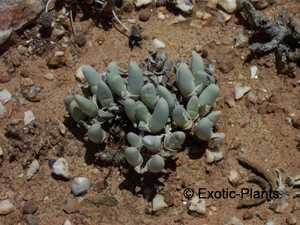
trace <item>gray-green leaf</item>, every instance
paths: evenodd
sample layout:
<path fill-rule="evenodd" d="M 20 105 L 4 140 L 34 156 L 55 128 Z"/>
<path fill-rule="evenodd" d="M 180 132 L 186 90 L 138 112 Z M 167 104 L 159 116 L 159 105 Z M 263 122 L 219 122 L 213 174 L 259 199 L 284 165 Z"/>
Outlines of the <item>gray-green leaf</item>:
<path fill-rule="evenodd" d="M 136 62 L 130 61 L 128 67 L 128 90 L 131 94 L 139 96 L 142 88 L 144 84 L 144 80 L 142 71 L 141 70 Z"/>
<path fill-rule="evenodd" d="M 88 139 L 94 143 L 99 144 L 103 142 L 105 140 L 106 136 L 106 132 L 104 131 L 99 123 L 96 123 L 94 124 L 88 128 L 88 129 L 87 133 Z"/>
<path fill-rule="evenodd" d="M 194 78 L 192 73 L 189 68 L 187 64 L 183 63 L 181 63 L 178 68 L 176 75 L 176 84 L 179 89 L 181 93 L 184 97 L 188 97 L 192 95 L 195 88 Z"/>
<path fill-rule="evenodd" d="M 75 95 L 74 97 L 76 102 L 77 103 L 80 110 L 81 111 L 85 114 L 90 117 L 95 117 L 97 114 L 98 108 L 96 104 L 91 100 L 88 99 L 84 97 L 79 95 Z"/>
<path fill-rule="evenodd" d="M 184 108 L 182 105 L 177 104 L 174 109 L 172 115 L 173 120 L 176 125 L 177 126 L 184 129 L 188 129 L 191 126 L 192 122 L 190 117 L 188 113 Z"/>
<path fill-rule="evenodd" d="M 154 155 L 148 160 L 146 165 L 147 165 L 148 172 L 149 171 L 153 173 L 157 173 L 162 172 L 163 168 L 164 170 L 165 165 L 165 161 L 160 155 L 156 154 L 157 155 Z"/>
<path fill-rule="evenodd" d="M 153 113 L 150 119 L 149 124 L 149 129 L 151 132 L 152 133 L 157 133 L 164 129 L 165 126 L 168 120 L 169 114 L 169 108 L 168 104 L 164 98 L 160 98 L 156 105 Z"/>
<path fill-rule="evenodd" d="M 148 135 L 143 137 L 143 144 L 147 149 L 148 150 L 152 152 L 157 153 L 161 150 L 162 136 L 163 135 L 158 135 L 156 136 L 152 135 Z"/>
<path fill-rule="evenodd" d="M 158 99 L 155 87 L 152 83 L 147 83 L 149 84 L 144 85 L 141 90 L 141 99 L 146 105 L 148 107 L 152 110 L 153 110 L 156 104 Z"/>
<path fill-rule="evenodd" d="M 157 89 L 158 95 L 166 100 L 169 106 L 169 111 L 172 112 L 175 106 L 176 101 L 177 103 L 176 95 L 171 93 L 167 88 L 161 85 L 158 85 Z"/>
<path fill-rule="evenodd" d="M 188 102 L 187 105 L 187 111 L 192 119 L 194 119 L 199 113 L 199 105 L 200 107 L 199 101 L 197 96 L 192 96 Z"/>
<path fill-rule="evenodd" d="M 200 107 L 207 105 L 212 106 L 213 106 L 216 100 L 219 95 L 219 87 L 215 84 L 210 84 L 210 85 L 206 87 L 200 95 L 199 97 L 199 101 Z"/>
<path fill-rule="evenodd" d="M 143 162 L 143 158 L 141 154 L 137 148 L 133 147 L 128 147 L 127 149 L 126 147 L 124 154 L 127 161 L 131 166 L 136 167 L 142 164 Z"/>
<path fill-rule="evenodd" d="M 107 82 L 110 88 L 113 93 L 120 97 L 122 97 L 123 94 L 126 93 L 126 87 L 124 79 L 120 76 L 120 73 L 117 64 L 114 62 L 113 62 L 109 64 L 107 70 Z"/>
<path fill-rule="evenodd" d="M 96 96 L 98 101 L 101 105 L 103 107 L 108 107 L 114 104 L 114 99 L 112 93 L 110 89 L 106 84 L 105 82 L 101 81 L 100 81 L 97 86 Z"/>

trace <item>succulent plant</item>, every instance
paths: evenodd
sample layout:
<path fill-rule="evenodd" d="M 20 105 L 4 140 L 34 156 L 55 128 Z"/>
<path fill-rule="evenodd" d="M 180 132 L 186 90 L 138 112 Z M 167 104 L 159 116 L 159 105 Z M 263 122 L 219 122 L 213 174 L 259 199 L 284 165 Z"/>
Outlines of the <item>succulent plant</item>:
<path fill-rule="evenodd" d="M 66 110 L 71 118 L 80 126 L 84 126 L 87 130 L 87 139 L 96 144 L 106 143 L 109 147 L 108 140 L 121 139 L 120 150 L 127 162 L 131 166 L 139 173 L 151 172 L 156 173 L 164 171 L 165 161 L 182 149 L 188 135 L 197 137 L 200 141 L 210 141 L 214 138 L 223 137 L 221 133 L 214 133 L 214 126 L 221 114 L 219 111 L 211 111 L 219 94 L 219 89 L 211 75 L 206 69 L 203 60 L 199 54 L 193 51 L 191 65 L 182 62 L 176 65 L 176 87 L 167 82 L 161 82 L 159 78 L 154 79 L 147 75 L 152 71 L 145 71 L 135 62 L 131 61 L 128 65 L 128 72 L 121 72 L 116 62 L 110 62 L 103 76 L 90 66 L 86 65 L 80 67 L 82 73 L 86 78 L 88 86 L 84 96 L 77 94 L 68 95 L 65 99 Z M 128 75 L 128 79 L 122 78 L 123 75 Z M 159 76 L 154 72 L 154 76 Z"/>
<path fill-rule="evenodd" d="M 95 123 L 92 125 L 87 127 L 87 135 L 89 140 L 97 144 L 101 143 L 105 140 L 106 136 L 106 132 L 104 131 L 99 123 Z"/>
<path fill-rule="evenodd" d="M 133 147 L 130 147 L 126 148 L 124 153 L 125 155 L 125 157 L 127 161 L 131 166 L 136 167 L 142 164 L 143 162 L 143 158 L 140 152 L 137 148 Z"/>
<path fill-rule="evenodd" d="M 100 74 L 92 67 L 89 65 L 84 65 L 80 67 L 83 74 L 87 81 L 90 88 L 91 92 L 95 94 L 96 93 L 97 85 L 101 80 Z"/>

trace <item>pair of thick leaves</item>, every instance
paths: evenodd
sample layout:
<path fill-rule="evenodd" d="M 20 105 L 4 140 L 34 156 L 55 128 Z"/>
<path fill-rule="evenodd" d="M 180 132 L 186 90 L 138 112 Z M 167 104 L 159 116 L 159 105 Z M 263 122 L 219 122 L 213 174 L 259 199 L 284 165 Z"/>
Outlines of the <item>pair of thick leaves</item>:
<path fill-rule="evenodd" d="M 67 110 L 73 119 L 77 122 L 83 122 L 88 117 L 92 118 L 96 117 L 96 116 L 98 112 L 98 108 L 96 104 L 91 100 L 79 95 L 70 95 L 65 98 L 65 103 Z M 94 124 L 90 126 L 86 124 L 85 125 L 87 129 L 87 135 L 90 141 L 91 141 L 97 144 L 101 143 L 105 140 L 106 136 L 107 136 L 105 131 L 102 128 L 100 123 L 94 123 Z"/>
<path fill-rule="evenodd" d="M 113 62 L 108 65 L 107 70 L 106 82 L 103 81 L 99 73 L 92 67 L 88 65 L 83 65 L 80 69 L 87 81 L 89 86 L 92 93 L 96 95 L 98 100 L 104 108 L 106 106 L 114 102 L 113 94 L 121 97 L 128 96 L 136 98 L 140 95 L 142 87 L 144 86 L 144 79 L 142 71 L 139 67 L 137 63 L 133 61 L 130 61 L 128 67 L 128 80 L 126 80 L 121 77 L 119 69 L 116 62 Z"/>
<path fill-rule="evenodd" d="M 165 161 L 163 157 L 158 154 L 152 155 L 148 160 L 144 168 L 141 168 L 144 160 L 142 155 L 140 151 L 135 147 L 129 147 L 125 149 L 125 157 L 127 161 L 131 166 L 135 168 L 135 170 L 139 173 L 150 172 L 155 173 L 162 172 L 165 166 Z"/>
<path fill-rule="evenodd" d="M 164 135 L 147 135 L 143 137 L 140 136 L 130 131 L 127 135 L 127 140 L 131 147 L 135 147 L 139 149 L 143 147 L 145 147 L 149 152 L 154 153 L 158 153 L 163 149 L 165 149 L 171 151 L 176 151 L 180 149 L 181 149 L 186 137 L 184 132 L 180 131 L 177 131 L 172 133 L 170 132 Z"/>
<path fill-rule="evenodd" d="M 127 98 L 124 102 L 124 109 L 127 116 L 131 121 L 133 123 L 138 125 L 140 129 L 151 133 L 156 133 L 160 132 L 164 129 L 169 117 L 169 106 L 167 102 L 164 98 L 160 98 L 156 104 L 156 105 L 152 114 L 151 114 L 146 106 L 143 102 L 139 101 L 135 101 L 131 98 Z"/>

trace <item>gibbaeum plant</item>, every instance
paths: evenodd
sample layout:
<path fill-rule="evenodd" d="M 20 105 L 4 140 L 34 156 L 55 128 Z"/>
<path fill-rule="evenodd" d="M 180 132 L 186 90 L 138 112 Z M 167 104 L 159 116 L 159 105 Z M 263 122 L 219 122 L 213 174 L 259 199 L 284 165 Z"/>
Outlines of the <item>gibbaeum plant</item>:
<path fill-rule="evenodd" d="M 219 136 L 214 133 L 213 128 L 221 115 L 220 111 L 211 111 L 219 94 L 219 89 L 212 75 L 206 69 L 202 57 L 193 51 L 190 66 L 182 61 L 175 66 L 176 72 L 175 87 L 170 87 L 158 79 L 150 79 L 135 61 L 130 61 L 125 79 L 116 62 L 110 63 L 102 75 L 89 65 L 84 65 L 79 68 L 88 83 L 89 94 L 84 96 L 76 94 L 71 94 L 65 98 L 65 104 L 68 114 L 77 124 L 86 128 L 89 141 L 98 144 L 107 143 L 114 140 L 114 136 L 108 128 L 126 126 L 126 140 L 123 144 L 122 152 L 127 162 L 139 173 L 151 172 L 158 173 L 164 170 L 166 158 L 171 157 L 183 148 L 187 135 L 192 135 L 203 141 L 208 141 Z"/>

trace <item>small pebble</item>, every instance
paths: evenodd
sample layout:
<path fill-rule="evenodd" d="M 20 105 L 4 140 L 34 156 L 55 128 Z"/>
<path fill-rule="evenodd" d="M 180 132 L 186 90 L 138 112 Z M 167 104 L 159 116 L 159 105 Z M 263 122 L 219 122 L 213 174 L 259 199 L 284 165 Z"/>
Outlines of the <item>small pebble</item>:
<path fill-rule="evenodd" d="M 168 205 L 165 201 L 164 198 L 165 197 L 159 194 L 156 194 L 152 201 L 152 209 L 154 212 L 168 207 Z"/>
<path fill-rule="evenodd" d="M 235 170 L 231 170 L 229 175 L 228 178 L 229 182 L 235 187 L 238 186 L 239 182 L 240 184 L 240 178 L 241 180 L 240 174 Z"/>
<path fill-rule="evenodd" d="M 75 177 L 72 182 L 71 187 L 72 193 L 77 196 L 83 194 L 87 192 L 91 185 L 91 183 L 89 179 L 85 177 Z"/>
<path fill-rule="evenodd" d="M 258 78 L 257 73 L 258 68 L 255 66 L 251 66 L 250 69 L 250 73 L 251 79 L 257 79 Z"/>
<path fill-rule="evenodd" d="M 5 89 L 4 89 L 0 91 L 0 102 L 2 102 L 4 104 L 10 101 L 12 97 L 11 93 L 7 90 Z"/>
<path fill-rule="evenodd" d="M 219 11 L 219 16 L 218 14 L 217 20 L 222 24 L 224 24 L 228 22 L 232 17 L 232 16 L 222 11 Z"/>
<path fill-rule="evenodd" d="M 275 225 L 273 221 L 272 220 L 268 220 L 265 224 L 266 225 Z"/>
<path fill-rule="evenodd" d="M 27 170 L 26 175 L 26 179 L 29 180 L 37 173 L 40 167 L 40 165 L 38 161 L 39 160 L 34 159 L 36 160 L 32 160 L 34 161 L 32 162 Z"/>
<path fill-rule="evenodd" d="M 158 16 L 157 14 L 158 19 L 163 20 L 167 19 L 166 18 L 166 17 L 162 12 L 158 12 Z"/>
<path fill-rule="evenodd" d="M 239 100 L 240 99 L 251 90 L 251 87 L 247 86 L 236 85 L 234 90 L 235 96 L 235 100 Z"/>
<path fill-rule="evenodd" d="M 151 3 L 153 1 L 151 0 L 135 0 L 135 5 L 138 9 L 139 8 L 143 6 L 145 6 Z"/>
<path fill-rule="evenodd" d="M 67 221 L 66 219 L 63 225 L 72 225 L 72 222 L 71 224 L 70 220 L 67 219 Z"/>
<path fill-rule="evenodd" d="M 216 151 L 206 150 L 206 159 L 207 163 L 211 164 L 212 163 L 220 161 L 224 158 L 223 152 L 219 151 Z"/>
<path fill-rule="evenodd" d="M 0 215 L 7 215 L 11 213 L 15 210 L 15 206 L 8 200 L 1 200 L 0 203 Z"/>
<path fill-rule="evenodd" d="M 54 78 L 54 74 L 50 73 L 46 73 L 44 76 L 45 79 L 50 81 L 54 80 L 55 76 Z"/>
<path fill-rule="evenodd" d="M 200 215 L 205 215 L 206 213 L 206 204 L 204 199 L 200 199 L 198 195 L 196 195 L 190 200 L 189 204 L 189 208 L 188 206 L 189 211 L 194 212 L 195 212 Z"/>
<path fill-rule="evenodd" d="M 155 38 L 154 40 L 153 38 L 152 45 L 154 49 L 162 49 L 166 47 L 164 42 L 163 42 L 160 40 Z"/>
<path fill-rule="evenodd" d="M 0 157 L 3 157 L 4 153 L 4 152 L 1 146 L 0 147 Z"/>
<path fill-rule="evenodd" d="M 60 158 L 58 159 L 53 163 L 52 167 L 53 171 L 51 172 L 57 176 L 62 177 L 66 179 L 69 179 L 70 177 L 70 175 L 68 163 L 64 158 Z"/>
<path fill-rule="evenodd" d="M 66 127 L 63 123 L 59 121 L 59 130 L 62 135 L 65 135 L 66 133 Z"/>
<path fill-rule="evenodd" d="M 36 119 L 35 118 L 35 117 L 32 111 L 27 111 L 25 112 L 24 113 L 24 122 L 25 126 L 29 124 Z"/>
<path fill-rule="evenodd" d="M 236 0 L 218 0 L 218 5 L 222 7 L 227 13 L 233 13 L 237 8 L 237 4 Z"/>

